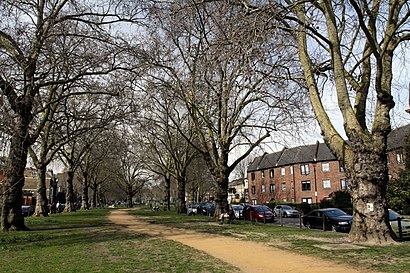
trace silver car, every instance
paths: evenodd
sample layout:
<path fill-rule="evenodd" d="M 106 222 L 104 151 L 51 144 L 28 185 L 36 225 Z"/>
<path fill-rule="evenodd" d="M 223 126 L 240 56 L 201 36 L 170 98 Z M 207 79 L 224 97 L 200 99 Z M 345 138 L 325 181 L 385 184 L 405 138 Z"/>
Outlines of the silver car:
<path fill-rule="evenodd" d="M 291 207 L 292 206 L 286 205 L 276 205 L 274 209 L 274 216 L 277 217 L 281 217 L 279 216 L 286 217 L 299 217 L 299 211 L 296 210 Z"/>
<path fill-rule="evenodd" d="M 399 219 L 400 217 L 401 231 L 402 235 L 401 239 L 409 239 L 410 237 L 410 221 L 399 214 L 393 210 L 389 209 L 389 221 L 393 234 L 392 234 L 395 239 L 400 239 L 399 226 Z"/>

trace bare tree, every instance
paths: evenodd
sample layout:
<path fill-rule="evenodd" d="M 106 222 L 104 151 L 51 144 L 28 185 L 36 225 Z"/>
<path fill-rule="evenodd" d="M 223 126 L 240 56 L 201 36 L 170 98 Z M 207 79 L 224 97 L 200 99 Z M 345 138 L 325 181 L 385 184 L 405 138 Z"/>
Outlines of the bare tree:
<path fill-rule="evenodd" d="M 256 147 L 274 132 L 287 133 L 290 127 L 301 121 L 304 102 L 303 94 L 297 85 L 283 77 L 283 73 L 289 73 L 294 67 L 293 58 L 296 51 L 291 42 L 286 45 L 286 40 L 275 32 L 268 16 L 264 18 L 247 16 L 238 8 L 234 7 L 223 1 L 214 2 L 180 1 L 170 6 L 164 6 L 155 10 L 156 22 L 161 28 L 152 35 L 156 51 L 151 52 L 156 73 L 151 76 L 153 80 L 167 88 L 167 92 L 174 92 L 184 104 L 195 127 L 197 141 L 191 143 L 205 159 L 209 169 L 217 184 L 216 191 L 217 212 L 228 210 L 227 195 L 229 175 L 240 162 Z M 229 162 L 229 156 L 235 151 L 241 151 L 236 160 Z"/>
<path fill-rule="evenodd" d="M 384 243 L 391 241 L 387 216 L 386 187 L 389 180 L 388 176 L 386 147 L 387 137 L 391 129 L 391 119 L 390 112 L 395 105 L 392 88 L 395 56 L 399 58 L 402 52 L 408 54 L 408 50 L 400 51 L 400 47 L 407 45 L 410 38 L 409 24 L 410 10 L 408 1 L 404 0 L 374 1 L 356 0 L 344 1 L 296 1 L 286 0 L 267 5 L 253 6 L 247 1 L 235 1 L 250 13 L 268 13 L 283 23 L 282 27 L 290 31 L 297 40 L 298 50 L 300 60 L 309 92 L 311 102 L 325 141 L 339 160 L 344 164 L 350 183 L 354 209 L 353 214 L 354 219 L 349 237 L 351 241 Z M 327 106 L 325 94 L 334 93 L 343 121 L 343 125 L 348 141 L 336 130 L 336 125 Z"/>
<path fill-rule="evenodd" d="M 191 145 L 194 139 L 194 134 L 193 125 L 187 113 L 183 109 L 178 101 L 172 95 L 165 92 L 158 92 L 158 85 L 153 90 L 147 87 L 148 94 L 147 98 L 154 103 L 149 104 L 149 111 L 146 111 L 144 124 L 142 128 L 146 134 L 144 138 L 145 146 L 152 159 L 150 160 L 151 170 L 156 173 L 161 175 L 165 178 L 166 184 L 167 207 L 169 208 L 170 184 L 172 177 L 177 183 L 178 195 L 176 208 L 178 213 L 186 213 L 186 193 L 187 173 L 188 167 L 196 155 L 197 157 L 197 152 Z M 180 131 L 184 132 L 183 136 Z"/>
<path fill-rule="evenodd" d="M 124 58 L 119 58 L 118 43 L 122 44 L 123 40 L 114 40 L 111 32 L 118 30 L 108 27 L 115 22 L 124 21 L 119 12 L 121 3 L 105 2 L 101 5 L 79 1 L 68 1 L 64 0 L 52 1 L 42 0 L 38 1 L 0 1 L 0 15 L 2 19 L 0 23 L 0 82 L 1 98 L 7 108 L 5 112 L 10 117 L 11 139 L 3 186 L 3 196 L 1 222 L 2 231 L 27 229 L 21 211 L 21 195 L 24 184 L 24 171 L 27 161 L 28 149 L 36 140 L 42 130 L 43 122 L 35 125 L 36 115 L 39 111 L 38 107 L 45 107 L 42 103 L 45 98 L 59 86 L 71 82 L 77 82 L 87 79 L 95 83 L 103 80 L 104 76 L 124 65 Z M 61 48 L 59 45 L 69 43 L 68 47 Z M 61 71 L 60 75 L 54 72 Z"/>
<path fill-rule="evenodd" d="M 129 129 L 122 129 L 117 131 L 117 134 L 121 133 L 123 137 L 119 138 L 117 135 L 117 143 L 111 147 L 116 149 L 111 151 L 112 163 L 109 170 L 112 175 L 113 182 L 127 195 L 127 207 L 133 207 L 133 197 L 140 192 L 151 177 L 145 163 L 146 156 L 143 154 L 143 150 L 138 141 L 134 141 L 131 131 L 128 126 L 124 126 Z"/>

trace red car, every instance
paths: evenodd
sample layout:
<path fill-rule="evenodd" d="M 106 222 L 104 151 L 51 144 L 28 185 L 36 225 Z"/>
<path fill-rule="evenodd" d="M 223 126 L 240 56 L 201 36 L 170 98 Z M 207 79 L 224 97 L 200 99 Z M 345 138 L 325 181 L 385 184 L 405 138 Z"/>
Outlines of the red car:
<path fill-rule="evenodd" d="M 244 209 L 244 219 L 246 220 L 265 223 L 268 222 L 273 222 L 274 220 L 274 215 L 271 209 L 268 207 L 264 205 L 252 205 L 250 206 L 246 206 Z"/>

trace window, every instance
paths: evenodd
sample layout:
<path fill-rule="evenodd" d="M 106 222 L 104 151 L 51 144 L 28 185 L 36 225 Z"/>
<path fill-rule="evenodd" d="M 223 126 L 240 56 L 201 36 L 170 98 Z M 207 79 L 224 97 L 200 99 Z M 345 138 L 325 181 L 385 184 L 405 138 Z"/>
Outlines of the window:
<path fill-rule="evenodd" d="M 312 204 L 312 198 L 310 197 L 308 198 L 302 198 L 302 203 L 305 203 Z"/>
<path fill-rule="evenodd" d="M 329 170 L 329 163 L 327 162 L 323 163 L 322 164 L 322 171 L 324 172 L 328 172 Z"/>
<path fill-rule="evenodd" d="M 265 176 L 265 171 L 261 171 L 261 174 L 262 180 Z"/>
<path fill-rule="evenodd" d="M 290 166 L 290 174 L 293 174 L 293 166 Z"/>
<path fill-rule="evenodd" d="M 265 184 L 262 184 L 261 187 L 261 192 L 264 192 L 262 193 L 266 192 L 266 189 Z"/>
<path fill-rule="evenodd" d="M 254 186 L 252 186 L 252 190 L 251 188 L 252 194 L 256 194 L 256 187 Z"/>
<path fill-rule="evenodd" d="M 287 198 L 283 198 L 282 200 L 283 202 L 287 202 Z"/>
<path fill-rule="evenodd" d="M 323 188 L 331 188 L 331 181 L 329 180 L 323 180 Z"/>
<path fill-rule="evenodd" d="M 339 170 L 340 172 L 344 172 L 345 170 L 344 171 L 344 166 L 340 164 L 340 161 L 339 164 Z"/>
<path fill-rule="evenodd" d="M 275 185 L 274 184 L 270 184 L 270 193 L 274 193 L 275 191 Z"/>
<path fill-rule="evenodd" d="M 270 173 L 270 178 L 273 178 L 274 176 L 274 170 L 270 170 L 269 175 Z"/>
<path fill-rule="evenodd" d="M 309 180 L 305 181 L 302 181 L 302 191 L 311 191 L 311 184 Z"/>
<path fill-rule="evenodd" d="M 253 171 L 251 174 L 251 180 L 255 180 L 255 173 Z"/>
<path fill-rule="evenodd" d="M 283 177 L 286 173 L 285 169 L 283 166 L 281 169 L 281 174 Z"/>
<path fill-rule="evenodd" d="M 257 204 L 257 200 L 256 199 L 252 199 L 252 205 L 256 205 Z"/>
<path fill-rule="evenodd" d="M 399 164 L 403 164 L 404 163 L 403 154 L 402 152 L 398 152 L 396 156 L 397 158 L 397 163 Z"/>
<path fill-rule="evenodd" d="M 349 187 L 348 183 L 346 179 L 340 179 L 340 183 L 341 187 L 342 190 L 346 190 L 350 188 Z"/>
<path fill-rule="evenodd" d="M 286 190 L 286 182 L 282 182 L 281 188 L 284 193 Z"/>
<path fill-rule="evenodd" d="M 294 182 L 292 180 L 291 185 L 291 190 L 294 190 Z"/>
<path fill-rule="evenodd" d="M 307 164 L 303 164 L 305 165 L 300 165 L 301 174 L 304 175 L 308 175 L 309 173 L 309 165 Z"/>

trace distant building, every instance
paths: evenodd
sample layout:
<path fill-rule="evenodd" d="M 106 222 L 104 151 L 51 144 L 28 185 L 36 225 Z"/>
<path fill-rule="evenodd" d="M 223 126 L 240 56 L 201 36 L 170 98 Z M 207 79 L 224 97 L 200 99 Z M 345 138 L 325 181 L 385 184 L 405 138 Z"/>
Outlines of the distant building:
<path fill-rule="evenodd" d="M 229 182 L 228 187 L 228 202 L 231 203 L 238 203 L 242 201 L 240 200 L 245 200 L 246 198 L 246 190 L 245 186 L 246 182 L 246 179 L 245 179 L 239 178 L 241 179 L 236 179 Z"/>
<path fill-rule="evenodd" d="M 247 171 L 250 202 L 254 204 L 261 204 L 266 203 L 272 200 L 293 203 L 316 203 L 329 196 L 332 192 L 349 188 L 349 183 L 346 177 L 343 167 L 332 153 L 326 144 L 317 142 L 316 144 L 291 148 L 286 148 L 279 152 L 269 154 L 265 154 L 257 158 L 252 162 Z M 405 168 L 405 158 L 404 149 L 406 141 L 409 137 L 410 129 L 410 124 L 392 131 L 389 136 L 387 145 L 389 174 L 389 178 L 397 178 L 400 171 Z"/>

